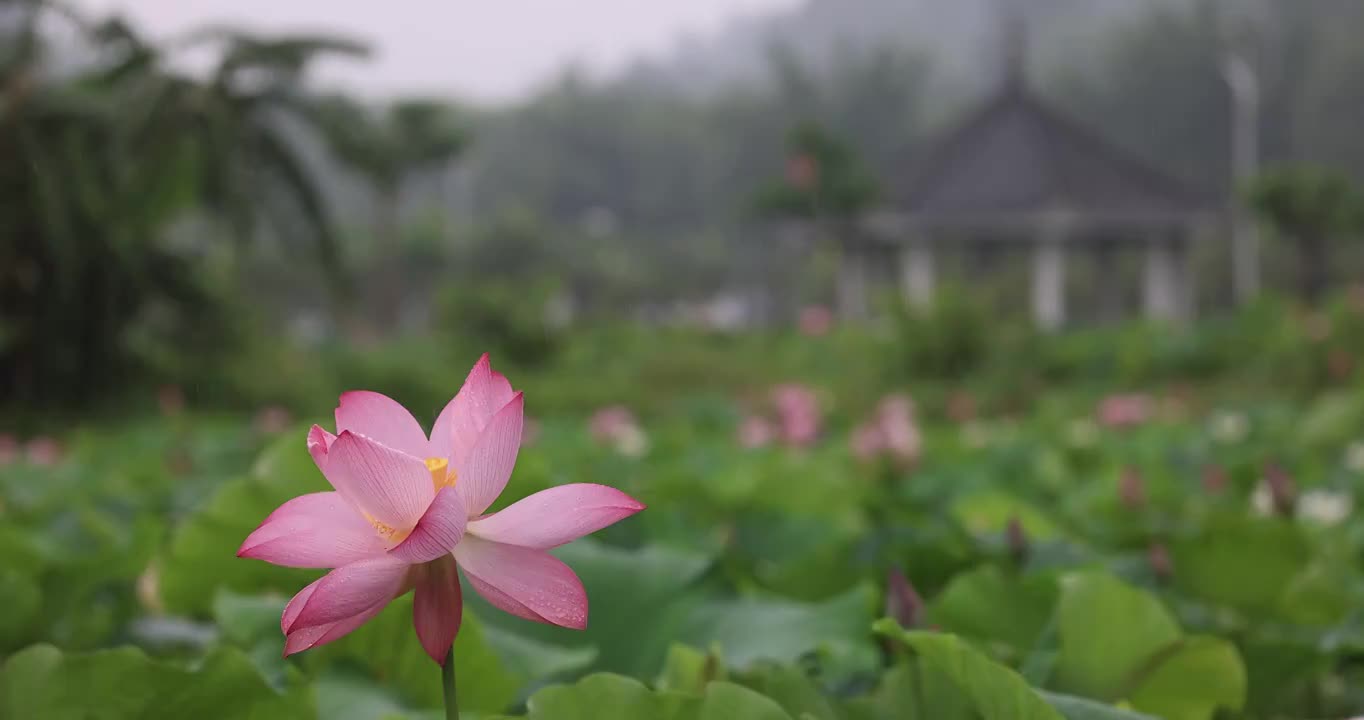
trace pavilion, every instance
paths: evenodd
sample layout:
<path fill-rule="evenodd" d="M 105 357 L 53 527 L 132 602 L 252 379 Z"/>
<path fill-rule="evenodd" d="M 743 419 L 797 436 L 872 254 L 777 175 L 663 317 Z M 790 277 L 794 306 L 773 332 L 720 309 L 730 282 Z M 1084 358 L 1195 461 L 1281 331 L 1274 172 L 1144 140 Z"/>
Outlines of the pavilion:
<path fill-rule="evenodd" d="M 850 248 L 840 283 L 843 298 L 864 294 L 869 257 L 890 250 L 899 256 L 898 278 L 906 300 L 919 306 L 930 302 L 936 286 L 935 255 L 951 246 L 969 245 L 1022 250 L 1031 254 L 1031 311 L 1037 326 L 1053 331 L 1068 321 L 1065 290 L 1067 255 L 1079 251 L 1093 252 L 1102 274 L 1113 272 L 1116 251 L 1131 247 L 1144 252 L 1143 305 L 1148 317 L 1176 321 L 1187 319 L 1194 311 L 1193 280 L 1188 261 L 1190 244 L 1216 230 L 1220 216 L 1216 203 L 1160 172 L 1050 106 L 1030 90 L 1024 78 L 1021 36 L 1014 34 L 1012 54 L 1006 51 L 1005 78 L 991 98 L 931 145 L 923 161 L 901 184 L 889 186 L 886 205 L 866 220 L 862 242 Z M 1099 301 L 1109 305 L 1121 301 L 1108 296 Z"/>

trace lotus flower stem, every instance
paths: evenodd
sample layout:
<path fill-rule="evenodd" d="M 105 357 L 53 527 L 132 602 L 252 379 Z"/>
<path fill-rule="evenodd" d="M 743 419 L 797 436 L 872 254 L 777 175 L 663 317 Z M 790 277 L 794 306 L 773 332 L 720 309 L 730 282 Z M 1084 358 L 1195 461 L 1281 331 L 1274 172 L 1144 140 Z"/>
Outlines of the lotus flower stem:
<path fill-rule="evenodd" d="M 452 647 L 441 666 L 442 678 L 442 687 L 444 700 L 446 720 L 459 720 L 459 715 L 456 688 L 456 680 L 454 668 L 454 652 Z"/>
<path fill-rule="evenodd" d="M 925 685 L 923 675 L 923 658 L 915 654 L 911 660 L 912 675 L 911 680 L 913 690 L 915 718 L 926 718 L 930 717 L 927 711 L 927 704 L 925 696 Z"/>

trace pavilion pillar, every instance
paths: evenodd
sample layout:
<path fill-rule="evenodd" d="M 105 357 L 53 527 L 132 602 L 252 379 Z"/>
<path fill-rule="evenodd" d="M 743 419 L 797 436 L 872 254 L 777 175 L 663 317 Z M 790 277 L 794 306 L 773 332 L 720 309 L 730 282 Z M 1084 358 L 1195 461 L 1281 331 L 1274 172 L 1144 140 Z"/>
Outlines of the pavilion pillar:
<path fill-rule="evenodd" d="M 1046 331 L 1055 331 L 1063 326 L 1066 319 L 1065 296 L 1065 251 L 1066 225 L 1060 221 L 1047 222 L 1033 249 L 1032 286 L 1032 308 L 1034 320 L 1038 327 Z"/>
<path fill-rule="evenodd" d="M 1181 235 L 1162 235 L 1151 239 L 1147 242 L 1143 288 L 1143 302 L 1146 315 L 1149 319 L 1177 322 L 1187 321 L 1190 302 L 1189 273 L 1187 265 L 1187 240 Z"/>
<path fill-rule="evenodd" d="M 930 240 L 921 234 L 911 237 L 900 253 L 900 277 L 902 294 L 906 303 L 911 307 L 922 308 L 930 306 L 934 297 L 936 280 L 934 250 Z"/>

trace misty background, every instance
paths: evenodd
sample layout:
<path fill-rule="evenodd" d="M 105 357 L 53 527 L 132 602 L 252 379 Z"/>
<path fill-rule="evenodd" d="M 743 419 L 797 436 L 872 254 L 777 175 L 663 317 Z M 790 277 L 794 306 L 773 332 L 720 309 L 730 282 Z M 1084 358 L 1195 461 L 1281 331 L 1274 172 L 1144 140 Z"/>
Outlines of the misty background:
<path fill-rule="evenodd" d="M 1191 249 L 1191 317 L 1224 315 L 1252 297 L 1236 287 L 1232 258 L 1237 218 L 1260 237 L 1257 277 L 1264 290 L 1315 299 L 1348 283 L 1360 267 L 1355 179 L 1363 172 L 1364 8 L 1348 0 L 1269 2 L 1194 0 L 969 0 L 821 0 L 653 5 L 520 3 L 484 8 L 256 3 L 89 2 L 81 5 L 9 0 L 0 15 L 5 34 L 4 319 L 0 363 L 4 400 L 30 406 L 88 402 L 128 383 L 179 381 L 228 397 L 292 395 L 298 385 L 261 369 L 301 362 L 278 355 L 418 343 L 503 348 L 519 362 L 546 362 L 569 330 L 622 322 L 729 329 L 790 327 L 804 308 L 838 306 L 841 259 L 858 240 L 862 217 L 893 211 L 940 141 L 987 101 L 1016 68 L 1030 94 L 1097 138 L 1198 196 L 1217 221 Z M 997 322 L 1027 326 L 1028 259 L 962 242 L 943 251 L 935 287 L 991 310 Z M 1064 281 L 1076 328 L 1136 315 L 1143 258 L 1134 253 L 1106 266 L 1074 261 Z M 770 202 L 791 187 L 792 161 L 814 159 L 800 137 L 836 155 L 859 194 L 809 217 L 802 202 Z M 865 320 L 885 331 L 900 302 L 894 273 L 872 262 Z M 1238 117 L 1227 67 L 1233 60 L 1251 71 L 1256 103 Z M 1011 60 L 1004 7 L 1021 10 L 1025 52 Z M 1253 176 L 1237 171 L 1232 147 L 1237 128 L 1249 128 Z M 1112 284 L 1126 312 L 1094 314 L 1092 294 Z"/>
<path fill-rule="evenodd" d="M 303 0 L 0 0 L 0 718 L 443 718 L 444 683 L 469 718 L 817 718 L 1290 720 L 1364 715 L 1364 289 L 1364 0 Z M 484 354 L 524 402 L 524 424 L 489 421 L 474 449 L 448 458 L 462 472 L 496 455 L 475 495 L 508 480 L 491 511 L 535 514 L 534 531 L 485 534 L 499 571 L 440 601 L 461 624 L 448 672 L 437 673 L 415 633 L 440 611 L 367 581 L 383 548 L 417 530 L 373 521 L 361 471 L 327 462 L 327 428 L 396 442 L 419 424 L 443 448 L 434 422 Z M 619 516 L 618 500 L 575 500 L 549 521 L 550 497 L 605 498 L 574 483 L 615 487 L 648 511 L 552 551 L 554 525 L 586 529 Z M 323 566 L 360 567 L 335 579 L 334 623 L 300 626 Z M 573 572 L 589 594 L 592 623 L 582 632 L 526 620 L 581 619 Z M 455 580 L 454 563 L 412 567 L 410 581 Z M 450 406 L 462 433 L 487 414 L 463 401 Z M 356 389 L 370 394 L 335 419 L 339 395 Z"/>

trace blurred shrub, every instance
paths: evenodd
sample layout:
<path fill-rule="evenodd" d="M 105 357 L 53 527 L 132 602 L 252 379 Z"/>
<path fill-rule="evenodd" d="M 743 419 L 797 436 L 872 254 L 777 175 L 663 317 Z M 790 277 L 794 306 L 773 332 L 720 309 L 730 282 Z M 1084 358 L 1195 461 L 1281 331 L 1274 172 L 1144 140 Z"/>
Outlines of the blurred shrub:
<path fill-rule="evenodd" d="M 894 316 L 904 371 L 907 375 L 918 378 L 959 379 L 980 369 L 990 354 L 991 336 L 997 332 L 984 307 L 964 291 L 948 287 L 939 292 L 932 305 L 926 308 L 915 308 L 897 304 Z"/>
<path fill-rule="evenodd" d="M 530 366 L 546 364 L 562 345 L 562 331 L 553 324 L 553 311 L 561 300 L 557 283 L 550 279 L 532 283 L 512 281 L 480 283 L 476 285 L 453 283 L 441 290 L 438 297 L 438 332 L 461 347 L 476 346 L 495 353 L 519 365 Z"/>

